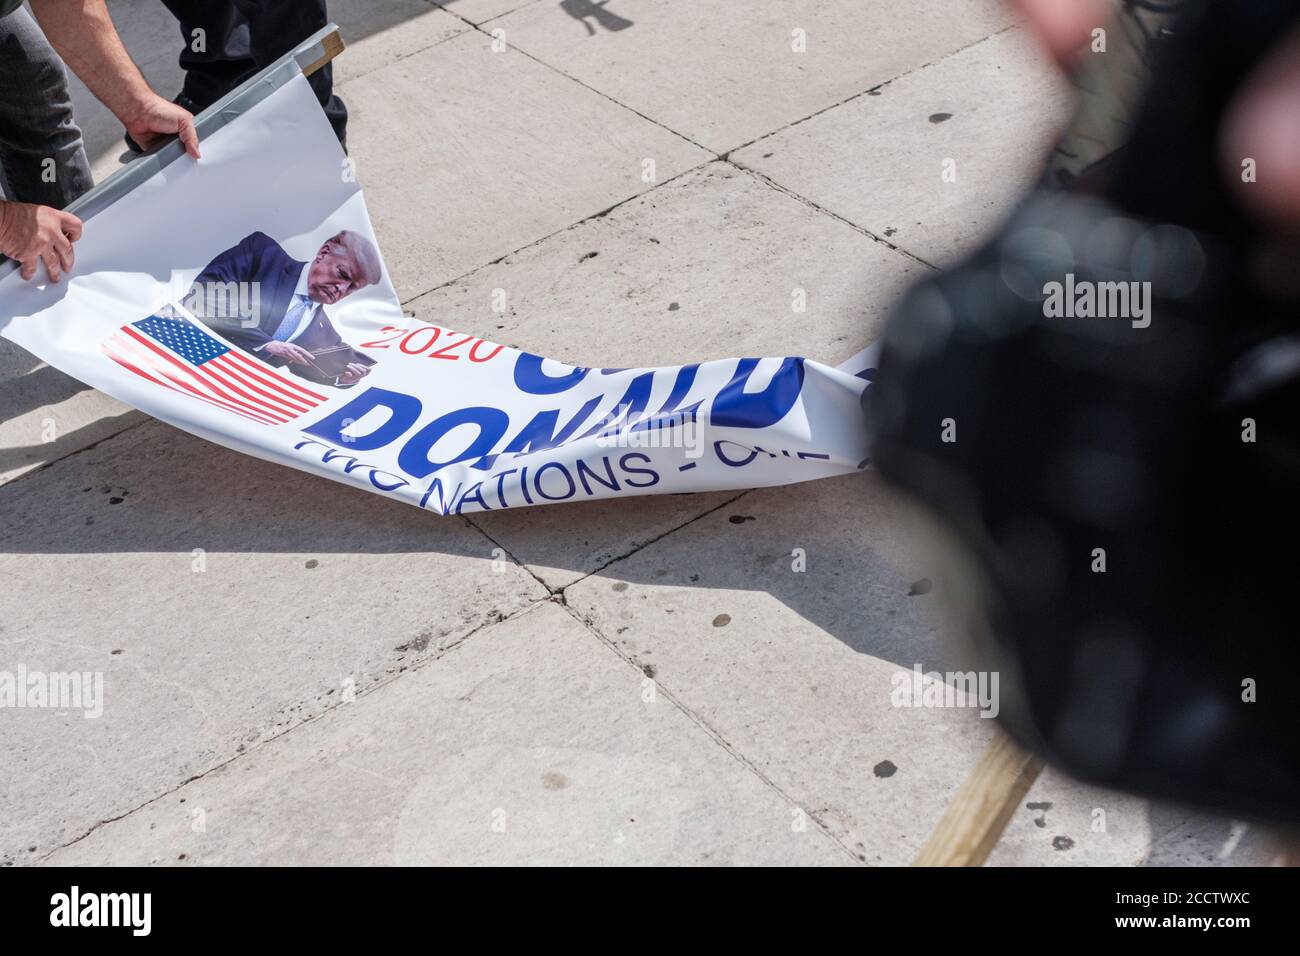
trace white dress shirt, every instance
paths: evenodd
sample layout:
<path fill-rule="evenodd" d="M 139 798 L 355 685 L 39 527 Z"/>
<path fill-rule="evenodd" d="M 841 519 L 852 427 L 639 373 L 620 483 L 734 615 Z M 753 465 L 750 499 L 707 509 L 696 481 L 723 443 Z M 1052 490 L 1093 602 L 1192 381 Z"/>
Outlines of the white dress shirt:
<path fill-rule="evenodd" d="M 310 299 L 308 288 L 308 278 L 311 262 L 304 265 L 290 302 L 290 310 L 306 303 L 296 327 L 286 341 L 292 342 L 304 333 L 314 319 L 319 304 Z M 254 351 L 261 351 L 267 343 L 256 347 Z"/>
<path fill-rule="evenodd" d="M 311 264 L 309 261 L 303 268 L 291 299 L 289 309 L 291 310 L 303 303 L 306 304 L 295 328 L 286 341 L 292 342 L 304 333 L 315 317 L 319 304 L 310 299 L 308 287 L 308 277 Z M 333 385 L 341 386 L 340 377 L 335 377 Z M 268 343 L 255 347 L 254 351 L 261 351 Z"/>

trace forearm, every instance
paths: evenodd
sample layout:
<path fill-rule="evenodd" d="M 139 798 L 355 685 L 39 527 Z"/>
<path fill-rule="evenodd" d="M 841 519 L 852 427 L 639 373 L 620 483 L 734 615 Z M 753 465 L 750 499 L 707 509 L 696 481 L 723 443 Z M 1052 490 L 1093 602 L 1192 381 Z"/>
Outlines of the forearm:
<path fill-rule="evenodd" d="M 12 230 L 10 222 L 10 217 L 13 211 L 11 203 L 0 197 L 0 255 L 10 256 L 12 251 L 12 240 L 9 235 Z"/>
<path fill-rule="evenodd" d="M 128 54 L 113 24 L 104 0 L 30 0 L 32 10 L 47 38 L 69 67 L 101 102 L 125 123 L 138 113 L 153 96 L 153 92 Z"/>

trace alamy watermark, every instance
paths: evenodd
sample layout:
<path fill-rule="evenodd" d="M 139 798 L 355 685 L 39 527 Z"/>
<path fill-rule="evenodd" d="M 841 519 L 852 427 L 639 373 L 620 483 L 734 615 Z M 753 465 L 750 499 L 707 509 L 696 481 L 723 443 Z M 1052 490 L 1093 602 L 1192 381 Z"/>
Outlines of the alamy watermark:
<path fill-rule="evenodd" d="M 611 426 L 596 437 L 597 444 L 601 447 L 630 448 L 682 448 L 687 459 L 701 458 L 704 450 L 703 426 L 693 414 L 677 413 L 637 419 L 631 406 L 617 406 L 605 419 Z"/>
<path fill-rule="evenodd" d="M 892 707 L 945 708 L 979 708 L 981 718 L 995 718 L 999 712 L 999 675 L 997 671 L 941 672 L 924 672 L 919 662 L 911 671 L 899 671 L 892 674 L 890 699 Z"/>
<path fill-rule="evenodd" d="M 173 299 L 194 316 L 237 321 L 241 328 L 256 328 L 261 322 L 261 304 L 260 281 L 223 281 L 210 280 L 190 285 Z"/>
<path fill-rule="evenodd" d="M 149 936 L 151 931 L 151 892 L 98 893 L 81 891 L 78 885 L 72 885 L 69 892 L 53 894 L 50 899 L 51 909 L 49 920 L 52 927 L 118 927 L 129 928 L 134 936 Z"/>
<path fill-rule="evenodd" d="M 1151 322 L 1151 283 L 1147 281 L 1112 281 L 1098 282 L 1087 280 L 1077 280 L 1073 273 L 1067 273 L 1064 282 L 1050 281 L 1043 286 L 1044 301 L 1043 312 L 1046 318 L 1128 318 L 1134 328 L 1147 328 Z"/>
<path fill-rule="evenodd" d="M 0 671 L 0 708 L 30 708 L 60 711 L 82 711 L 83 718 L 94 719 L 103 714 L 103 672 L 57 672 L 30 671 L 21 663 L 15 671 Z"/>

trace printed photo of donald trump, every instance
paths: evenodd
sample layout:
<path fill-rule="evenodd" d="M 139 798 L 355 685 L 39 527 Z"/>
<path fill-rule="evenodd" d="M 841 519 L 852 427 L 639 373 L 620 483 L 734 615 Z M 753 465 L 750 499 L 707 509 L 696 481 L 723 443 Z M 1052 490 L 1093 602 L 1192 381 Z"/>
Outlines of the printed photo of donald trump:
<path fill-rule="evenodd" d="M 352 230 L 343 230 L 326 239 L 309 263 L 292 258 L 277 241 L 258 231 L 216 256 L 195 279 L 184 301 L 196 317 L 235 346 L 275 367 L 285 367 L 294 374 L 321 385 L 350 388 L 367 375 L 375 361 L 344 342 L 325 310 L 360 289 L 380 282 L 381 268 L 378 252 L 367 238 Z"/>

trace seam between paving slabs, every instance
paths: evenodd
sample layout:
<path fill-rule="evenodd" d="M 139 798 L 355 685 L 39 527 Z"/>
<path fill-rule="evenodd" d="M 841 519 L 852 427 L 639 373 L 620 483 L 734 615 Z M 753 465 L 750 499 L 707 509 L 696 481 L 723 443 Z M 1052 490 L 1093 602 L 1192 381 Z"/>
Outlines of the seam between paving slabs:
<path fill-rule="evenodd" d="M 861 234 L 897 253 L 920 264 L 931 270 L 937 271 L 939 267 L 858 224 L 775 181 L 766 175 L 727 157 L 723 162 L 781 193 L 786 195 L 807 207 L 849 227 Z"/>
<path fill-rule="evenodd" d="M 739 145 L 720 156 L 727 159 L 730 154 L 753 145 L 853 101 L 881 90 L 904 78 L 933 66 L 1010 31 L 1018 29 L 1021 24 L 1013 23 L 983 37 L 978 38 L 922 64 L 911 68 L 869 88 L 853 94 L 838 102 L 827 106 L 745 143 Z"/>
<path fill-rule="evenodd" d="M 400 303 L 404 307 L 423 296 L 471 278 L 478 272 L 499 264 L 510 258 L 595 220 L 601 219 L 623 206 L 651 195 L 655 191 L 669 185 L 718 161 L 711 153 L 710 157 L 654 185 L 648 189 L 631 194 L 600 210 L 587 215 L 582 218 L 472 268 L 459 275 L 437 283 L 429 288 L 412 294 Z"/>
<path fill-rule="evenodd" d="M 448 2 L 455 2 L 455 0 L 423 0 L 436 8 L 452 14 L 472 26 L 480 26 L 509 15 L 534 3 L 539 0 L 521 0 L 518 5 L 509 10 L 494 15 L 476 24 L 471 21 L 447 5 Z"/>
<path fill-rule="evenodd" d="M 350 83 L 410 58 L 451 40 L 469 33 L 470 29 L 461 29 L 450 35 L 434 41 L 415 50 L 402 54 L 362 72 L 350 76 L 341 83 L 334 84 L 334 91 L 346 88 Z M 434 6 L 430 9 L 445 12 L 443 8 Z M 346 44 L 346 37 L 342 38 Z M 340 29 L 340 35 L 344 32 Z"/>
<path fill-rule="evenodd" d="M 569 605 L 565 593 L 567 589 L 654 544 L 690 525 L 734 503 L 749 494 L 752 489 L 748 489 L 711 508 L 605 562 L 576 580 L 557 588 L 552 588 L 536 575 L 532 576 L 551 593 L 550 600 L 560 606 L 587 631 L 636 671 L 649 677 L 642 666 L 621 650 L 588 619 Z M 685 716 L 696 725 L 727 754 L 789 805 L 803 809 L 802 805 L 737 749 L 714 727 L 661 684 L 654 676 L 650 678 L 656 682 L 656 688 Z M 808 815 L 823 835 L 829 839 L 857 865 L 862 865 L 862 859 L 824 824 L 815 810 L 806 810 Z M 519 565 L 532 574 L 527 565 L 480 527 L 466 517 L 468 522 Z"/>
<path fill-rule="evenodd" d="M 622 651 L 589 620 L 568 605 L 561 594 L 559 604 L 587 631 L 635 670 L 654 681 L 656 693 L 668 699 L 670 703 L 697 726 L 727 754 L 771 791 L 778 795 L 789 807 L 804 810 L 803 805 L 738 750 L 714 727 L 682 701 L 658 680 L 657 676 L 651 677 L 644 668 Z M 812 819 L 819 832 L 852 860 L 855 865 L 863 865 L 864 861 L 826 827 L 815 810 L 805 810 L 808 817 Z"/>
<path fill-rule="evenodd" d="M 706 517 L 733 504 L 750 493 L 751 489 L 746 490 L 666 531 L 620 555 L 614 557 L 572 582 L 554 589 L 533 575 L 551 594 L 550 600 L 558 604 L 586 630 L 635 670 L 649 677 L 642 666 L 624 652 L 589 620 L 568 604 L 565 593 L 567 589 Z M 713 726 L 663 686 L 654 676 L 650 678 L 656 681 L 656 687 L 673 705 L 702 730 L 733 759 L 791 806 L 803 809 L 801 802 L 795 799 L 736 748 Z M 805 811 L 825 837 L 829 839 L 856 864 L 860 865 L 864 862 L 850 847 L 832 833 L 820 818 L 816 810 Z M 480 528 L 473 526 L 504 551 L 515 563 L 528 569 L 515 555 Z"/>
<path fill-rule="evenodd" d="M 863 96 L 879 90 L 909 75 L 926 69 L 953 56 L 1004 33 L 1018 28 L 1018 24 L 1014 23 L 985 36 L 973 40 L 920 65 L 912 67 L 882 82 L 790 122 L 728 150 L 719 152 L 696 141 L 687 135 L 639 111 L 608 93 L 589 84 L 517 45 L 507 41 L 508 48 L 518 51 L 529 58 L 640 117 L 720 159 L 726 159 L 731 153 L 777 134 Z M 491 36 L 491 32 L 482 28 L 484 24 L 474 24 L 448 7 L 439 7 L 456 16 L 478 32 Z"/>
<path fill-rule="evenodd" d="M 508 11 L 504 11 L 480 22 L 477 26 L 482 26 L 510 15 L 518 11 L 539 1 L 540 0 L 524 0 L 521 4 Z M 437 2 L 437 0 L 426 0 L 426 2 Z M 446 11 L 446 7 L 440 7 Z"/>
<path fill-rule="evenodd" d="M 489 534 L 480 526 L 476 524 L 466 515 L 457 515 L 471 528 L 489 541 L 495 548 L 501 550 L 517 566 L 527 573 L 540 585 L 545 589 L 549 597 L 560 593 L 561 589 L 553 589 L 512 552 Z"/>
<path fill-rule="evenodd" d="M 620 101 L 612 96 L 588 84 L 507 40 L 506 45 L 507 50 L 516 52 L 558 74 L 646 121 L 701 149 L 716 158 L 718 154 L 682 133 Z M 475 31 L 488 37 L 492 37 L 492 31 L 483 28 L 483 24 L 475 24 L 456 13 L 452 8 L 439 7 L 447 12 L 455 15 Z"/>
<path fill-rule="evenodd" d="M 512 44 L 510 48 L 645 120 L 669 132 L 706 152 L 711 157 L 643 191 L 637 192 L 599 211 L 584 217 L 459 275 L 412 294 L 401 302 L 403 307 L 422 296 L 462 281 L 487 268 L 593 220 L 603 218 L 620 207 L 645 196 L 717 161 L 726 163 L 749 174 L 771 187 L 794 198 L 810 208 L 849 226 L 861 234 L 931 269 L 937 269 L 934 265 L 863 227 L 831 211 L 759 172 L 732 159 L 733 153 L 801 124 L 815 117 L 887 86 L 907 76 L 928 68 L 1017 27 L 1014 23 L 986 36 L 972 41 L 922 65 L 907 70 L 885 81 L 775 129 L 723 153 L 718 153 L 684 135 L 628 106 L 610 95 L 577 79 L 542 59 Z M 490 36 L 489 32 L 457 15 L 454 10 L 442 7 L 479 32 Z"/>
<path fill-rule="evenodd" d="M 75 837 L 54 847 L 31 862 L 42 863 L 58 852 L 82 841 L 103 827 L 126 818 L 199 780 L 260 750 L 364 697 L 368 697 L 400 679 L 406 674 L 420 670 L 439 661 L 461 647 L 478 633 L 525 615 L 551 599 L 538 598 L 508 615 L 480 623 L 452 643 L 432 654 L 401 668 L 397 672 L 381 678 L 364 690 L 358 692 L 353 702 L 337 701 L 320 712 L 258 742 L 251 747 L 219 761 L 206 769 L 147 799 L 136 806 L 119 814 L 100 820 Z"/>
<path fill-rule="evenodd" d="M 867 228 L 821 205 L 754 168 L 746 165 L 732 157 L 739 151 L 806 122 L 865 96 L 879 91 L 903 78 L 927 69 L 1004 34 L 1019 28 L 1019 24 L 1012 24 L 986 36 L 970 42 L 920 66 L 915 67 L 872 87 L 790 123 L 785 126 L 756 138 L 721 155 L 721 159 L 781 192 L 786 194 L 814 210 L 824 214 L 850 227 L 875 241 L 936 272 L 939 267 L 907 249 L 888 240 Z"/>
<path fill-rule="evenodd" d="M 103 444 L 147 423 L 158 420 L 137 409 L 130 410 L 143 416 L 141 420 L 133 422 L 80 448 L 73 449 L 56 458 L 40 463 L 0 484 L 0 493 L 18 482 L 40 473 L 44 471 L 53 465 L 96 448 Z"/>
<path fill-rule="evenodd" d="M 611 557 L 601 564 L 568 583 L 557 587 L 550 586 L 540 577 L 531 571 L 528 565 L 467 516 L 461 515 L 471 526 L 504 552 L 512 561 L 525 570 L 552 595 L 562 597 L 565 590 L 602 571 L 617 562 L 629 557 L 650 545 L 704 517 L 732 504 L 749 493 L 753 489 L 745 489 L 738 494 L 717 505 L 687 519 L 680 524 L 666 530 L 661 533 L 638 544 L 633 544 L 628 551 Z"/>

